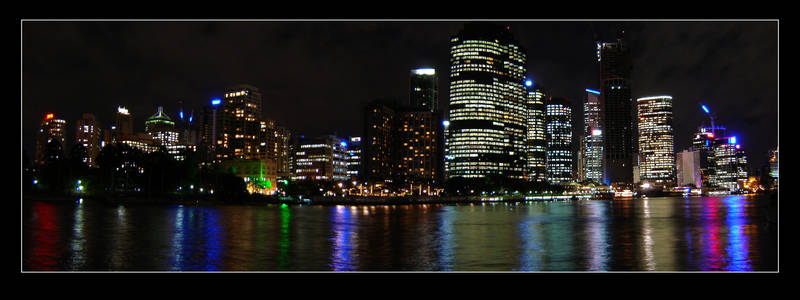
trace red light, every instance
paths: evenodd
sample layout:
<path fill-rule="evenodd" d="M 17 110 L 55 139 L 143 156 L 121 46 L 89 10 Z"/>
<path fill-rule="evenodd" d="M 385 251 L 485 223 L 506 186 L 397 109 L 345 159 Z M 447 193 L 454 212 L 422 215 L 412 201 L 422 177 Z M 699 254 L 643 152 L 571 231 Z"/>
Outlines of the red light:
<path fill-rule="evenodd" d="M 52 119 L 54 118 L 54 114 L 50 113 L 48 115 L 47 113 L 45 119 L 47 120 Z"/>
<path fill-rule="evenodd" d="M 707 133 L 707 136 L 710 138 L 714 138 L 714 137 L 713 133 Z"/>

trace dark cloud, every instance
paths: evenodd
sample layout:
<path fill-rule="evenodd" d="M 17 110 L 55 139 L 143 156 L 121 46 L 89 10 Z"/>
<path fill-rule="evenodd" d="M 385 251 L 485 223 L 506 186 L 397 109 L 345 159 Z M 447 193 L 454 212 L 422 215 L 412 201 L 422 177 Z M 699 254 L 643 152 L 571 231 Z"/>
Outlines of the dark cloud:
<path fill-rule="evenodd" d="M 181 100 L 196 112 L 214 96 L 220 96 L 225 86 L 245 82 L 259 87 L 264 96 L 264 115 L 302 134 L 313 135 L 334 132 L 342 136 L 361 134 L 361 104 L 377 98 L 407 99 L 408 70 L 420 66 L 436 66 L 440 72 L 440 105 L 445 110 L 448 96 L 448 39 L 462 27 L 462 22 L 27 22 L 23 22 L 23 146 L 32 151 L 35 132 L 44 112 L 56 112 L 69 122 L 68 141 L 74 134 L 74 123 L 84 111 L 94 113 L 106 127 L 117 104 L 128 107 L 134 115 L 136 130 L 143 130 L 143 122 L 159 105 L 174 115 L 177 101 Z M 555 95 L 568 97 L 575 107 L 576 117 L 581 120 L 583 89 L 600 87 L 593 35 L 612 40 L 623 24 L 634 55 L 633 97 L 663 94 L 675 96 L 676 138 L 677 150 L 688 147 L 690 136 L 704 119 L 698 108 L 698 102 L 706 103 L 717 113 L 717 121 L 737 133 L 751 157 L 758 158 L 777 143 L 777 26 L 775 22 L 630 22 L 621 24 L 610 22 L 511 22 L 512 30 L 528 52 L 529 76 L 544 85 Z"/>

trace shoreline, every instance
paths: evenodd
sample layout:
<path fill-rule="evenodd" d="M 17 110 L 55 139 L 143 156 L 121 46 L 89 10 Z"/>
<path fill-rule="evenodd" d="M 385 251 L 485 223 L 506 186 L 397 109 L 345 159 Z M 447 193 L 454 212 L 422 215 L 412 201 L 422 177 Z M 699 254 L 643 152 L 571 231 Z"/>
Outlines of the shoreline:
<path fill-rule="evenodd" d="M 506 196 L 460 196 L 426 197 L 329 197 L 317 196 L 301 199 L 288 197 L 270 196 L 250 196 L 246 198 L 233 201 L 223 201 L 215 197 L 204 195 L 190 196 L 150 197 L 134 195 L 106 196 L 94 196 L 31 194 L 22 196 L 24 202 L 35 201 L 39 202 L 62 203 L 75 202 L 81 200 L 95 202 L 103 202 L 109 204 L 136 204 L 199 205 L 252 205 L 275 204 L 300 205 L 319 205 L 323 206 L 340 205 L 377 205 L 456 204 L 541 202 L 564 201 L 597 200 L 627 201 L 632 199 L 617 199 L 576 197 L 568 195 Z M 758 197 L 765 197 L 769 199 L 769 194 L 757 194 L 749 196 Z"/>

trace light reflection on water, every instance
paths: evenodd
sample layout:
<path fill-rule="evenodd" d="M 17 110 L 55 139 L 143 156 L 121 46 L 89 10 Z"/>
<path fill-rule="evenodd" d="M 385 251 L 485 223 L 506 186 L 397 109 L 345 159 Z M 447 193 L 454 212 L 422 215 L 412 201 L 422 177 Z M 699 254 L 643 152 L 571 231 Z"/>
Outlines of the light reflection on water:
<path fill-rule="evenodd" d="M 88 201 L 81 203 L 26 202 L 24 219 L 23 270 L 250 271 L 368 271 L 376 270 L 455 271 L 609 271 L 624 270 L 689 271 L 744 271 L 776 269 L 777 238 L 766 230 L 754 197 L 729 196 L 694 198 L 648 198 L 614 202 L 601 200 L 556 202 L 496 203 L 462 205 L 318 206 L 263 205 L 259 206 L 111 205 Z"/>

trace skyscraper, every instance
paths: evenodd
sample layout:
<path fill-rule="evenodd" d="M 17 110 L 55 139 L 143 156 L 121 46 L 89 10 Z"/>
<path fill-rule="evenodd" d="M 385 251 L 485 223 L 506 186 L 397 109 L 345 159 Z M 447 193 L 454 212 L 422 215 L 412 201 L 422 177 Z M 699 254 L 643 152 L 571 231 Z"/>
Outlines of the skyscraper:
<path fill-rule="evenodd" d="M 335 181 L 343 181 L 349 179 L 347 172 L 346 149 L 347 145 L 346 141 L 330 135 L 313 138 L 308 138 L 300 137 L 297 141 L 298 143 L 294 155 L 294 161 L 293 180 Z"/>
<path fill-rule="evenodd" d="M 364 179 L 373 182 L 377 181 L 382 182 L 390 180 L 393 169 L 396 149 L 392 149 L 395 145 L 395 127 L 397 116 L 396 109 L 393 104 L 389 102 L 376 100 L 367 105 L 364 110 L 364 135 L 362 141 L 362 167 Z"/>
<path fill-rule="evenodd" d="M 676 154 L 676 172 L 677 186 L 693 185 L 697 188 L 703 188 L 700 166 L 700 151 L 685 150 Z"/>
<path fill-rule="evenodd" d="M 527 179 L 530 181 L 543 182 L 547 180 L 546 157 L 547 159 L 547 139 L 545 123 L 546 119 L 546 112 L 545 105 L 546 93 L 542 87 L 528 79 L 525 83 L 527 90 L 527 134 L 526 139 L 527 161 Z"/>
<path fill-rule="evenodd" d="M 654 96 L 637 98 L 638 116 L 638 140 L 640 160 L 639 165 L 640 180 L 654 186 L 664 187 L 674 184 L 675 172 L 675 161 L 672 107 L 673 101 L 671 96 Z"/>
<path fill-rule="evenodd" d="M 581 143 L 581 162 L 580 167 L 581 177 L 585 180 L 591 180 L 598 183 L 603 183 L 603 135 L 601 113 L 600 92 L 590 89 L 586 89 L 584 105 L 584 131 Z"/>
<path fill-rule="evenodd" d="M 398 119 L 395 136 L 396 146 L 392 148 L 396 149 L 395 175 L 409 183 L 430 185 L 435 183 L 441 174 L 441 157 L 440 159 L 442 125 L 439 113 L 431 112 L 426 110 L 421 111 L 415 110 L 401 111 L 397 114 Z"/>
<path fill-rule="evenodd" d="M 420 68 L 418 69 L 411 70 L 409 84 L 409 106 L 418 111 L 426 111 L 433 112 L 438 110 L 438 75 L 435 69 L 431 68 Z"/>
<path fill-rule="evenodd" d="M 709 180 L 711 186 L 733 191 L 740 189 L 748 177 L 747 166 L 747 159 L 745 154 L 735 136 L 730 137 L 716 138 L 712 144 L 713 150 L 714 170 L 714 174 L 710 176 Z"/>
<path fill-rule="evenodd" d="M 88 155 L 85 160 L 85 162 L 88 166 L 93 167 L 97 166 L 96 158 L 100 150 L 100 144 L 102 136 L 101 132 L 101 128 L 97 122 L 93 114 L 84 113 L 81 119 L 77 121 L 76 130 L 76 136 L 75 143 L 83 145 L 86 149 Z"/>
<path fill-rule="evenodd" d="M 601 73 L 601 97 L 603 117 L 604 143 L 604 179 L 606 183 L 629 184 L 633 183 L 633 169 L 634 159 L 633 155 L 635 147 L 633 116 L 636 111 L 632 101 L 630 80 L 631 64 L 630 54 L 621 32 L 616 42 L 609 42 L 597 43 Z"/>
<path fill-rule="evenodd" d="M 149 134 L 157 145 L 166 147 L 176 145 L 179 140 L 178 132 L 175 129 L 175 122 L 167 115 L 163 111 L 163 107 L 159 106 L 157 112 L 145 121 L 145 132 Z"/>
<path fill-rule="evenodd" d="M 59 141 L 62 150 L 65 142 L 65 130 L 66 122 L 62 119 L 57 119 L 53 113 L 47 113 L 41 123 L 39 132 L 37 132 L 35 155 L 34 160 L 35 164 L 43 164 L 45 160 L 45 149 L 47 144 L 53 140 Z"/>
<path fill-rule="evenodd" d="M 567 183 L 573 180 L 573 160 L 572 137 L 572 110 L 570 104 L 566 98 L 560 98 L 550 97 L 546 103 L 546 124 L 547 146 L 547 178 L 550 183 L 555 184 Z"/>
<path fill-rule="evenodd" d="M 118 106 L 117 110 L 114 116 L 114 123 L 111 128 L 112 130 L 112 137 L 119 134 L 129 135 L 133 133 L 133 117 L 125 107 Z"/>
<path fill-rule="evenodd" d="M 447 161 L 447 178 L 480 178 L 489 175 L 497 175 L 510 179 L 523 179 L 526 172 L 526 121 L 527 113 L 526 92 L 523 83 L 526 70 L 526 56 L 525 51 L 512 35 L 510 27 L 487 23 L 468 23 L 459 33 L 450 39 L 450 93 L 448 119 L 448 136 L 445 156 Z"/>
<path fill-rule="evenodd" d="M 226 89 L 221 104 L 222 113 L 218 117 L 217 122 L 222 121 L 221 132 L 217 132 L 217 139 L 222 142 L 217 144 L 217 159 L 237 158 L 248 159 L 256 159 L 263 158 L 263 153 L 266 149 L 266 144 L 262 145 L 258 138 L 262 133 L 261 115 L 262 97 L 258 89 L 250 85 L 240 84 Z"/>
<path fill-rule="evenodd" d="M 348 171 L 347 172 L 348 176 L 352 179 L 358 179 L 361 173 L 362 147 L 362 141 L 361 137 L 350 137 L 347 146 L 347 159 L 346 157 Z"/>

